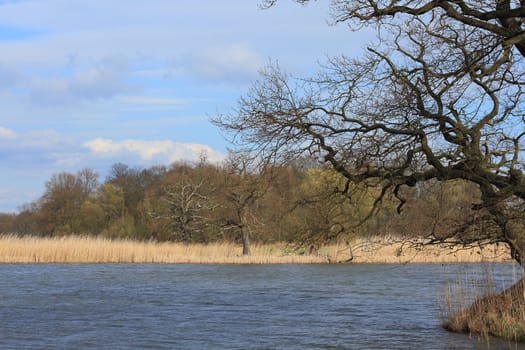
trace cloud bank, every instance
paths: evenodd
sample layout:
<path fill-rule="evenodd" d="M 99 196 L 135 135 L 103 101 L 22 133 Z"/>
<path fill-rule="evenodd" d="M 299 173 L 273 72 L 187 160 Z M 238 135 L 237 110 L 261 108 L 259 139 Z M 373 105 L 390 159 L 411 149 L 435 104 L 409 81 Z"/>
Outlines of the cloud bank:
<path fill-rule="evenodd" d="M 0 139 L 3 139 L 12 140 L 17 138 L 17 133 L 7 128 L 3 127 L 0 126 Z"/>
<path fill-rule="evenodd" d="M 209 122 L 209 117 L 232 110 L 266 62 L 274 60 L 291 73 L 301 76 L 316 70 L 317 64 L 325 55 L 354 52 L 363 40 L 363 32 L 349 33 L 345 28 L 327 25 L 328 1 L 312 1 L 306 6 L 297 6 L 294 1 L 283 1 L 269 11 L 262 11 L 258 8 L 259 0 L 244 1 L 236 0 L 162 0 L 140 1 L 114 0 L 95 1 L 91 0 L 0 0 L 0 143 L 0 189 L 11 189 L 0 193 L 0 211 L 10 211 L 43 193 L 45 183 L 53 173 L 64 171 L 75 172 L 86 166 L 104 174 L 115 161 L 134 166 L 166 165 L 179 160 L 196 161 L 205 153 L 209 161 L 220 161 L 228 145 L 217 128 Z"/>
<path fill-rule="evenodd" d="M 192 161 L 196 161 L 204 157 L 212 162 L 219 162 L 224 159 L 224 155 L 212 149 L 210 146 L 202 144 L 193 144 L 181 143 L 170 141 L 155 141 L 133 140 L 115 141 L 103 138 L 97 138 L 84 143 L 84 146 L 89 149 L 93 156 L 112 157 L 112 158 L 134 156 L 139 158 L 142 163 L 151 163 L 156 161 L 162 164 L 170 164 L 174 162 L 183 160 Z"/>

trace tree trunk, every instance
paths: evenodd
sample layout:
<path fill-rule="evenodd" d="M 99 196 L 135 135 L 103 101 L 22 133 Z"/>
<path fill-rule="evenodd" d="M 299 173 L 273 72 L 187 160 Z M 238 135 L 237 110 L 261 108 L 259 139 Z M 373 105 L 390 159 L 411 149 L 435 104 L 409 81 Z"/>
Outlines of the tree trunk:
<path fill-rule="evenodd" d="M 248 256 L 246 255 L 251 255 L 250 242 L 249 234 L 248 230 L 244 227 L 241 228 L 242 234 L 243 251 L 243 255 Z"/>
<path fill-rule="evenodd" d="M 183 235 L 183 241 L 185 245 L 189 245 L 191 240 L 191 232 L 189 228 L 185 225 L 182 227 Z"/>
<path fill-rule="evenodd" d="M 523 267 L 522 263 L 525 256 L 525 222 L 519 218 L 513 218 L 513 216 L 503 204 L 499 203 L 489 207 L 489 210 L 498 225 L 502 230 L 503 236 L 505 240 L 509 245 L 511 250 L 511 256 Z"/>
<path fill-rule="evenodd" d="M 523 267 L 523 260 L 525 257 L 525 224 L 520 220 L 514 219 L 510 219 L 505 222 L 504 233 L 506 238 L 511 249 L 511 254 L 514 259 Z"/>

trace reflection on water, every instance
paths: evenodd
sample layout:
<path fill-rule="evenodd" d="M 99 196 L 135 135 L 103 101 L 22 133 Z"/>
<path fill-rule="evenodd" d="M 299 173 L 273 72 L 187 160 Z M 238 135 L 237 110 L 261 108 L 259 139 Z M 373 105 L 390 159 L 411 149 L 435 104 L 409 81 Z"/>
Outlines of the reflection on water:
<path fill-rule="evenodd" d="M 430 265 L 0 265 L 0 349 L 488 349 L 525 349 L 521 346 L 493 340 L 487 345 L 476 336 L 460 335 L 447 332 L 439 327 L 440 307 L 447 283 L 467 275 L 469 279 L 483 279 L 487 269 L 493 270 L 499 285 L 510 285 L 516 274 L 513 265 L 443 265 Z"/>

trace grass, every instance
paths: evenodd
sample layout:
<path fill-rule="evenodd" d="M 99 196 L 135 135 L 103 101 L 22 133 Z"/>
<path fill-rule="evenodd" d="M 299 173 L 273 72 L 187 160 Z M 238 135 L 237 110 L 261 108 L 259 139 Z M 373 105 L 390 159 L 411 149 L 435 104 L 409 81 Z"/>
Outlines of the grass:
<path fill-rule="evenodd" d="M 435 246 L 422 247 L 404 243 L 390 238 L 359 239 L 341 244 L 336 244 L 320 247 L 315 254 L 306 254 L 306 250 L 282 243 L 269 245 L 253 245 L 251 256 L 242 256 L 242 246 L 230 243 L 193 244 L 142 242 L 127 240 L 111 240 L 103 238 L 70 236 L 57 238 L 48 238 L 8 235 L 2 235 L 0 239 L 0 263 L 184 263 L 207 264 L 285 264 L 338 263 L 343 262 L 364 263 L 433 263 L 499 261 L 508 261 L 508 248 L 503 246 L 489 246 L 485 248 L 459 249 Z"/>
<path fill-rule="evenodd" d="M 209 264 L 243 263 L 258 264 L 281 263 L 319 263 L 326 262 L 326 258 L 319 256 L 308 256 L 284 253 L 269 246 L 261 245 L 253 245 L 251 256 L 242 256 L 242 247 L 231 243 L 195 244 L 189 245 L 168 242 L 164 243 L 143 242 L 128 240 L 111 240 L 103 238 L 85 237 L 40 238 L 32 237 L 1 236 L 0 241 L 0 263 L 186 263 Z"/>
<path fill-rule="evenodd" d="M 493 278 L 489 274 L 484 284 L 478 288 L 466 287 L 465 283 L 459 282 L 449 287 L 445 299 L 445 314 L 442 324 L 445 329 L 455 332 L 462 333 L 477 334 L 488 340 L 491 336 L 514 342 L 525 342 L 525 300 L 524 279 L 519 280 L 515 285 L 499 293 L 495 291 Z"/>

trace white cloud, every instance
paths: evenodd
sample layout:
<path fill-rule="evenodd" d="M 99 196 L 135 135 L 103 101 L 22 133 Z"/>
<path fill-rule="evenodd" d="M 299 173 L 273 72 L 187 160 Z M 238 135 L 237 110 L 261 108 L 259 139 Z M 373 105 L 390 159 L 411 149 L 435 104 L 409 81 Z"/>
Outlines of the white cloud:
<path fill-rule="evenodd" d="M 215 80 L 235 81 L 240 80 L 248 80 L 256 76 L 259 69 L 262 67 L 263 61 L 256 52 L 243 45 L 233 45 L 225 47 L 215 47 L 197 51 L 184 57 L 182 62 L 184 66 L 188 67 L 190 73 L 194 74 L 200 78 Z"/>
<path fill-rule="evenodd" d="M 8 166 L 11 168 L 34 168 L 35 171 L 40 171 L 42 167 L 57 167 L 55 166 L 77 163 L 81 161 L 78 151 L 83 150 L 76 140 L 74 136 L 61 134 L 52 129 L 44 129 L 30 130 L 18 133 L 6 128 L 0 127 L 0 155 L 0 166 Z"/>
<path fill-rule="evenodd" d="M 19 140 L 15 146 L 15 149 L 31 149 L 42 152 L 50 152 L 64 148 L 71 148 L 71 145 L 75 145 L 75 140 L 73 136 L 59 133 L 53 129 L 38 129 L 36 130 L 30 130 L 18 135 Z"/>
<path fill-rule="evenodd" d="M 29 186 L 31 193 L 42 193 L 43 184 L 52 173 L 62 171 L 77 171 L 79 167 L 93 167 L 102 174 L 114 161 L 143 166 L 168 163 L 182 159 L 193 160 L 206 152 L 210 160 L 222 159 L 222 154 L 213 150 L 225 148 L 223 138 L 205 116 L 230 109 L 244 92 L 247 84 L 270 57 L 278 60 L 282 67 L 297 75 L 310 71 L 324 55 L 355 52 L 365 39 L 363 32 L 352 33 L 342 26 L 331 27 L 326 25 L 328 2 L 314 0 L 304 7 L 296 6 L 295 1 L 283 1 L 269 11 L 257 10 L 258 1 L 222 0 L 156 0 L 151 2 L 118 0 L 97 1 L 89 0 L 11 0 L 7 3 L 0 1 L 0 106 L 0 166 L 3 170 L 0 183 L 17 189 L 11 203 L 23 204 Z M 167 141 L 147 141 L 143 140 L 192 140 L 192 144 Z"/>
<path fill-rule="evenodd" d="M 106 57 L 90 68 L 83 70 L 74 72 L 71 76 L 64 78 L 42 78 L 33 80 L 30 89 L 30 96 L 32 101 L 44 106 L 49 105 L 63 105 L 72 102 L 91 100 L 109 99 L 119 94 L 128 92 L 133 90 L 132 86 L 127 82 L 129 72 L 126 60 L 120 57 Z"/>
<path fill-rule="evenodd" d="M 17 133 L 10 129 L 4 127 L 0 127 L 0 139 L 5 139 L 9 140 L 16 139 L 18 135 L 17 134 Z"/>
<path fill-rule="evenodd" d="M 210 161 L 215 162 L 221 161 L 225 156 L 219 152 L 215 151 L 209 146 L 202 144 L 180 143 L 169 141 L 152 141 L 138 140 L 134 139 L 121 141 L 115 141 L 103 138 L 97 138 L 84 143 L 84 146 L 90 150 L 95 155 L 114 157 L 121 155 L 134 155 L 140 158 L 141 161 L 148 163 L 154 162 L 171 163 L 182 160 L 194 161 L 199 159 L 204 154 Z"/>
<path fill-rule="evenodd" d="M 127 84 L 125 73 L 118 71 L 114 71 L 106 69 L 100 69 L 92 68 L 92 69 L 76 74 L 69 83 L 69 89 L 71 94 L 78 97 L 87 99 L 110 98 L 117 94 L 130 90 L 132 88 Z"/>

